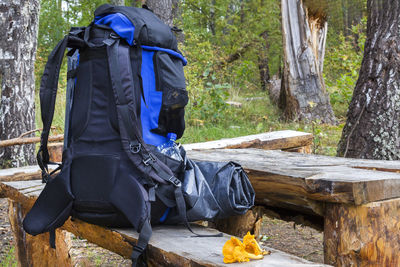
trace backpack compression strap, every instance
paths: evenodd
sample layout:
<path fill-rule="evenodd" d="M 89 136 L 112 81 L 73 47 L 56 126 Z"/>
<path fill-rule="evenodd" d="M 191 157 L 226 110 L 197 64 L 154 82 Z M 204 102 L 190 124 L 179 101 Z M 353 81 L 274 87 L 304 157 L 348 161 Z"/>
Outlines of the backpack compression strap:
<path fill-rule="evenodd" d="M 83 28 L 72 28 L 69 34 L 65 36 L 63 40 L 58 43 L 49 56 L 42 77 L 40 91 L 41 114 L 43 125 L 43 130 L 41 136 L 41 142 L 37 157 L 38 164 L 42 171 L 42 176 L 43 182 L 46 182 L 51 174 L 48 173 L 48 164 L 53 162 L 49 162 L 49 155 L 47 146 L 50 129 L 54 114 L 55 104 L 60 70 L 65 51 L 67 47 L 75 48 L 73 50 L 74 52 L 76 48 L 80 48 L 84 46 L 84 42 L 78 35 L 83 32 Z"/>

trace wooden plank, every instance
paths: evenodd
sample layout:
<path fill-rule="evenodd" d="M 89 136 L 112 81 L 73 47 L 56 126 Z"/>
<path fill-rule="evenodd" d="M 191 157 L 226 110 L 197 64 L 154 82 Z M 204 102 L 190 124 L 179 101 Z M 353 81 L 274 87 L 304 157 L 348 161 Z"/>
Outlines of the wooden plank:
<path fill-rule="evenodd" d="M 174 266 L 178 267 L 189 266 L 227 266 L 223 262 L 222 249 L 223 245 L 231 236 L 199 238 L 192 237 L 192 234 L 183 226 L 160 226 L 154 227 L 152 237 L 149 243 L 147 254 L 147 259 L 149 266 Z M 61 228 L 65 229 L 98 245 L 116 253 L 126 258 L 130 258 L 132 250 L 132 246 L 137 240 L 138 236 L 135 231 L 128 229 L 110 229 L 86 223 L 79 220 L 69 221 Z M 266 256 L 263 260 L 237 264 L 231 264 L 228 266 L 250 266 L 254 267 L 269 266 L 274 267 L 289 266 L 325 266 L 327 265 L 313 263 L 268 247 L 267 249 L 272 251 L 271 255 Z M 215 230 L 201 227 L 197 225 L 193 225 L 196 232 L 206 234 L 215 233 Z"/>
<path fill-rule="evenodd" d="M 324 239 L 325 262 L 339 267 L 354 266 L 400 266 L 400 234 L 399 230 L 400 226 L 400 198 L 371 203 L 359 206 L 331 204 L 327 204 L 325 220 Z"/>
<path fill-rule="evenodd" d="M 40 168 L 36 165 L 34 166 L 28 166 L 16 168 L 2 169 L 0 169 L 0 182 L 5 181 L 11 181 L 39 179 L 41 179 L 41 172 Z"/>
<path fill-rule="evenodd" d="M 222 248 L 225 243 L 230 238 L 229 234 L 222 237 L 214 237 L 200 238 L 192 237 L 192 234 L 182 226 L 163 226 L 155 228 L 150 242 L 148 258 L 152 266 L 157 266 L 164 261 L 168 262 L 174 266 L 192 266 L 198 264 L 201 266 L 228 266 L 222 262 Z M 273 267 L 284 266 L 325 266 L 327 265 L 313 263 L 271 248 L 266 248 L 271 251 L 271 255 L 265 256 L 263 260 L 231 264 L 229 266 L 250 266 L 254 267 L 269 266 Z M 129 238 L 137 239 L 137 233 L 130 230 L 116 230 L 121 234 Z M 196 232 L 203 234 L 215 233 L 215 231 L 208 228 L 204 228 L 200 226 L 194 226 Z"/>
<path fill-rule="evenodd" d="M 45 183 L 44 185 L 41 180 L 32 180 L 28 181 L 18 181 L 8 182 L 4 182 L 2 183 L 17 190 L 21 192 L 22 192 L 25 190 L 29 190 L 37 188 L 44 187 Z"/>
<path fill-rule="evenodd" d="M 41 170 L 40 170 L 39 166 L 35 165 L 33 166 L 29 166 L 14 168 L 4 169 L 0 169 L 0 182 L 18 181 L 41 180 L 42 178 Z M 48 167 L 50 172 L 55 169 L 54 165 L 52 165 Z"/>
<path fill-rule="evenodd" d="M 223 245 L 231 236 L 225 235 L 220 238 L 215 237 L 203 238 L 194 238 L 190 232 L 183 226 L 163 226 L 153 228 L 153 235 L 150 242 L 147 254 L 147 259 L 150 266 L 226 266 L 223 262 L 222 249 Z M 103 227 L 86 223 L 77 219 L 73 221 L 69 219 L 61 228 L 89 241 L 121 255 L 129 259 L 132 251 L 132 246 L 137 240 L 138 236 L 136 232 L 131 229 L 110 229 Z M 302 259 L 276 250 L 267 248 L 272 251 L 271 255 L 267 256 L 262 260 L 238 264 L 232 264 L 229 266 L 250 266 L 254 267 L 263 266 L 294 266 L 327 266 L 325 265 L 312 263 Z M 7 189 L 7 196 L 20 205 L 23 213 L 30 209 L 35 200 L 35 197 L 29 197 L 19 192 L 17 188 L 11 187 L 15 185 L 19 188 L 28 188 L 16 182 L 8 182 L 6 183 L 0 183 L 0 190 Z M 215 233 L 216 230 L 193 225 L 196 232 L 205 234 L 208 233 Z M 40 244 L 44 244 L 44 240 L 48 240 L 48 235 L 39 235 L 34 237 L 27 235 L 34 242 L 40 239 Z M 59 260 L 65 259 L 57 249 L 52 255 Z"/>
<path fill-rule="evenodd" d="M 283 131 L 278 131 L 259 134 L 219 140 L 199 143 L 189 144 L 183 144 L 186 151 L 193 150 L 216 149 L 227 148 L 256 148 L 273 150 L 276 149 L 289 149 L 302 147 L 311 145 L 313 140 L 313 134 L 289 130 L 285 130 Z"/>
<path fill-rule="evenodd" d="M 260 204 L 282 203 L 305 208 L 317 205 L 314 209 L 318 213 L 318 202 L 349 203 L 359 205 L 371 202 L 393 198 L 400 197 L 400 161 L 357 160 L 277 151 L 268 151 L 257 149 L 225 149 L 221 150 L 188 151 L 188 155 L 191 159 L 206 161 L 234 161 L 239 163 L 247 170 L 256 193 L 256 202 Z"/>

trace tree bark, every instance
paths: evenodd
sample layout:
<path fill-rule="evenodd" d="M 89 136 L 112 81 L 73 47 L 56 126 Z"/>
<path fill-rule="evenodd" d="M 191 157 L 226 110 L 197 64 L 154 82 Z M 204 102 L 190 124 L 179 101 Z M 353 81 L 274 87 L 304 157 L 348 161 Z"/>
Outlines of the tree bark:
<path fill-rule="evenodd" d="M 120 6 L 124 6 L 125 5 L 125 1 L 123 0 L 112 0 L 109 2 L 113 5 Z"/>
<path fill-rule="evenodd" d="M 174 0 L 147 0 L 145 4 L 165 23 L 169 26 L 173 28 L 173 18 L 174 20 L 172 9 L 173 4 Z"/>
<path fill-rule="evenodd" d="M 0 140 L 6 140 L 20 136 L 23 133 L 35 129 L 35 108 L 34 101 L 35 97 L 34 66 L 36 53 L 39 13 L 39 0 L 27 0 L 25 1 L 13 0 L 6 1 L 0 0 L 0 39 L 0 80 L 1 85 L 0 100 Z M 35 145 L 31 145 L 17 146 L 5 148 L 0 148 L 0 168 L 9 167 L 17 167 L 35 163 Z"/>
<path fill-rule="evenodd" d="M 316 119 L 326 123 L 334 123 L 336 120 L 330 104 L 329 96 L 326 91 L 322 74 L 326 40 L 327 26 L 325 9 L 323 5 L 324 2 L 309 0 L 309 6 L 305 5 L 303 0 L 281 0 L 282 25 L 284 58 L 284 69 L 279 108 L 283 108 L 285 119 L 311 121 Z"/>
<path fill-rule="evenodd" d="M 396 160 L 400 159 L 400 127 L 399 123 L 400 115 L 400 38 L 400 5 L 399 1 L 368 0 L 368 6 L 367 39 L 365 43 L 364 57 L 362 63 L 359 76 L 348 111 L 346 124 L 343 130 L 341 139 L 338 146 L 338 155 L 346 157 L 375 159 Z"/>
<path fill-rule="evenodd" d="M 172 28 L 174 28 L 175 24 L 174 25 L 174 20 L 181 20 L 181 14 L 179 10 L 179 0 L 146 0 L 144 4 L 146 4 L 148 7 L 150 9 L 165 23 Z M 184 35 L 182 31 L 175 31 L 176 38 L 179 43 L 183 43 L 184 41 Z"/>

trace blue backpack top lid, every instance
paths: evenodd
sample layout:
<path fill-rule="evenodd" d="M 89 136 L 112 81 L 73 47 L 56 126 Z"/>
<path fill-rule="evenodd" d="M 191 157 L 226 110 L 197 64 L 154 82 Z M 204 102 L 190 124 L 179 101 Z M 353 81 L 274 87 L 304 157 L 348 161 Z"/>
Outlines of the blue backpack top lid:
<path fill-rule="evenodd" d="M 116 33 L 122 38 L 130 45 L 134 45 L 135 41 L 134 42 L 134 37 L 135 27 L 131 21 L 124 15 L 120 13 L 114 13 L 105 15 L 96 16 L 94 20 L 94 24 L 100 25 L 104 25 L 108 26 L 113 29 L 115 33 Z M 151 51 L 162 51 L 167 53 L 182 60 L 183 66 L 187 65 L 187 60 L 180 53 L 175 51 L 171 49 L 161 47 L 145 45 L 141 45 L 143 49 Z"/>

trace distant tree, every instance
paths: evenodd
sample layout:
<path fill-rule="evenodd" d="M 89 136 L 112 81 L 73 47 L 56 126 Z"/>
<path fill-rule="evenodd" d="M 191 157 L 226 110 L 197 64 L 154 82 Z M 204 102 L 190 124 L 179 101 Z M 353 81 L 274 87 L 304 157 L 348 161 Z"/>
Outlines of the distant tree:
<path fill-rule="evenodd" d="M 368 0 L 367 8 L 369 12 L 367 26 L 367 37 L 364 48 L 364 55 L 358 79 L 348 111 L 346 124 L 343 129 L 342 136 L 338 146 L 338 156 L 361 158 L 395 160 L 400 159 L 400 33 L 400 4 L 398 0 Z"/>
<path fill-rule="evenodd" d="M 260 49 L 258 57 L 258 66 L 260 77 L 260 84 L 262 91 L 266 91 L 269 80 L 270 80 L 269 67 L 268 63 L 269 63 L 268 59 L 269 43 L 267 30 L 260 35 L 264 40 L 264 43 L 262 43 Z"/>
<path fill-rule="evenodd" d="M 165 23 L 172 28 L 173 27 L 181 24 L 180 19 L 181 21 L 181 15 L 179 7 L 179 0 L 147 0 L 141 2 L 146 5 Z M 183 43 L 184 39 L 184 35 L 182 31 L 178 30 L 179 31 L 175 31 L 176 36 L 179 43 Z"/>
<path fill-rule="evenodd" d="M 34 65 L 36 50 L 38 28 L 39 0 L 11 0 L 0 2 L 0 81 L 1 85 L 0 96 L 0 140 L 4 140 L 17 137 L 26 132 L 35 129 L 35 118 L 34 91 L 35 93 Z M 16 167 L 35 163 L 35 145 L 24 145 L 5 148 L 0 148 L 0 168 L 9 167 Z"/>
<path fill-rule="evenodd" d="M 125 5 L 125 1 L 123 0 L 110 0 L 110 3 L 114 5 L 121 6 Z"/>
<path fill-rule="evenodd" d="M 173 26 L 173 18 L 174 20 L 173 14 L 173 10 L 172 12 L 174 2 L 177 2 L 177 0 L 146 0 L 145 3 L 148 7 L 150 9 L 165 23 L 171 27 Z"/>
<path fill-rule="evenodd" d="M 284 115 L 287 119 L 311 121 L 317 119 L 326 123 L 335 123 L 335 117 L 330 102 L 329 96 L 326 90 L 322 74 L 327 30 L 327 6 L 325 1 L 307 0 L 282 0 L 281 3 L 284 64 L 280 102 L 280 108 L 284 110 Z"/>

